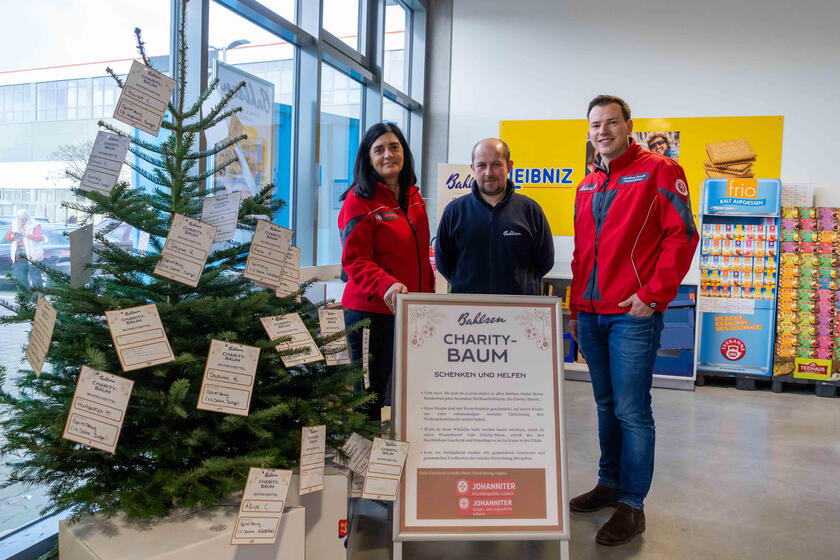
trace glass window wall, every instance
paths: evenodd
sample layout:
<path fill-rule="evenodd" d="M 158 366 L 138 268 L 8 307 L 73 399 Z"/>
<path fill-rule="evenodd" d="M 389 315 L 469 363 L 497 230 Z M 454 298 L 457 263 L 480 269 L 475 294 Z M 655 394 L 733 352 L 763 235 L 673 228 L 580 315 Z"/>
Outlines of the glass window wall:
<path fill-rule="evenodd" d="M 323 0 L 322 26 L 327 31 L 356 51 L 361 51 L 359 36 L 359 22 L 360 0 Z"/>
<path fill-rule="evenodd" d="M 387 98 L 383 98 L 383 121 L 394 123 L 400 128 L 406 138 L 409 136 L 409 131 L 408 127 L 409 123 L 409 111 L 401 105 Z"/>
<path fill-rule="evenodd" d="M 338 216 L 341 206 L 340 195 L 349 188 L 353 178 L 353 169 L 361 135 L 362 97 L 362 85 L 348 76 L 326 64 L 322 64 L 321 77 L 322 82 L 319 133 L 319 171 L 317 195 L 317 265 L 340 263 L 341 245 L 337 226 Z"/>
<path fill-rule="evenodd" d="M 97 120 L 111 118 L 118 95 L 118 88 L 111 77 L 105 77 L 107 65 L 124 76 L 136 55 L 133 28 L 140 27 L 149 52 L 164 70 L 168 68 L 171 0 L 115 0 L 97 3 L 93 12 L 90 0 L 46 0 L 39 2 L 14 2 L 13 23 L 5 26 L 0 41 L 0 50 L 7 55 L 0 58 L 0 229 L 0 300 L 10 301 L 14 294 L 5 274 L 12 269 L 10 260 L 11 248 L 5 237 L 18 213 L 25 212 L 40 225 L 45 237 L 43 262 L 66 271 L 69 241 L 63 234 L 75 227 L 76 216 L 61 204 L 75 200 L 71 190 L 77 183 L 65 175 L 65 169 L 83 170 L 98 128 Z M 0 537 L 39 518 L 39 511 L 49 502 L 45 492 L 37 486 L 16 484 L 0 490 Z M 11 390 L 26 368 L 21 351 L 29 332 L 28 324 L 2 326 L 6 351 L 0 355 L 0 363 L 6 370 L 4 389 Z M 14 462 L 16 457 L 4 457 L 0 465 L 0 483 L 8 480 L 9 468 L 6 462 Z M 37 283 L 36 275 L 29 275 L 27 281 Z"/>
<path fill-rule="evenodd" d="M 230 106 L 241 106 L 244 110 L 237 115 L 249 137 L 238 145 L 235 155 L 238 161 L 213 178 L 215 187 L 222 186 L 229 190 L 251 190 L 272 182 L 275 186 L 275 196 L 288 204 L 274 218 L 275 223 L 291 228 L 292 189 L 291 184 L 293 170 L 292 159 L 293 145 L 296 47 L 220 5 L 211 2 L 209 13 L 209 38 L 208 56 L 210 77 L 219 77 L 221 90 L 225 91 L 244 80 L 247 84 Z"/>
<path fill-rule="evenodd" d="M 412 120 L 414 141 L 422 136 L 422 92 L 411 92 L 409 85 L 424 67 L 411 52 L 410 44 L 424 44 L 425 37 L 411 38 L 412 24 L 423 3 L 389 0 L 258 0 L 260 4 L 289 22 L 284 39 L 265 29 L 279 29 L 237 9 L 246 3 L 213 0 L 204 10 L 208 35 L 190 34 L 192 53 L 204 45 L 208 50 L 208 75 L 239 76 L 251 85 L 240 100 L 253 114 L 241 114 L 249 138 L 236 155 L 240 176 L 226 175 L 217 180 L 247 185 L 250 176 L 255 187 L 274 182 L 277 196 L 290 204 L 274 221 L 295 228 L 299 246 L 311 248 L 302 257 L 303 265 L 340 263 L 341 247 L 337 224 L 341 194 L 350 186 L 358 146 L 368 118 L 382 110 L 382 119 L 397 123 L 408 137 Z M 0 38 L 0 50 L 17 53 L 0 61 L 0 226 L 8 228 L 12 218 L 22 210 L 41 223 L 55 246 L 46 251 L 47 255 L 70 251 L 63 233 L 75 226 L 75 216 L 61 204 L 72 200 L 75 182 L 64 175 L 65 168 L 82 173 L 101 119 L 111 119 L 120 91 L 113 79 L 104 73 L 107 65 L 123 78 L 136 56 L 133 28 L 141 27 L 148 52 L 158 70 L 168 71 L 170 64 L 170 17 L 177 0 L 115 0 L 98 4 L 96 18 L 90 18 L 89 0 L 47 0 L 15 4 L 16 22 Z M 36 486 L 15 485 L 0 490 L 0 537 L 36 519 L 49 498 Z M 10 389 L 20 375 L 22 353 L 15 349 L 0 359 L 7 372 L 6 389 Z M 8 265 L 9 246 L 0 242 L 0 300 L 14 297 L 2 274 Z M 23 348 L 28 331 L 27 326 L 3 328 L 11 349 Z M 384 4 L 384 27 L 366 30 L 372 40 L 360 41 L 360 30 Z M 317 25 L 345 44 L 330 50 Z M 395 100 L 381 97 L 384 83 L 402 93 Z M 382 45 L 383 53 L 365 53 L 366 44 Z M 136 173 L 124 173 L 134 187 L 142 187 Z M 20 49 L 34 37 L 38 37 L 38 49 Z M 0 482 L 7 478 L 8 467 L 0 463 Z M 190 20 L 193 31 L 203 22 Z M 374 66 L 382 59 L 383 74 Z M 415 151 L 418 168 L 422 153 Z"/>
<path fill-rule="evenodd" d="M 406 32 L 407 11 L 397 0 L 387 0 L 385 10 L 384 63 L 384 81 L 398 90 L 408 93 L 407 88 L 407 81 Z"/>

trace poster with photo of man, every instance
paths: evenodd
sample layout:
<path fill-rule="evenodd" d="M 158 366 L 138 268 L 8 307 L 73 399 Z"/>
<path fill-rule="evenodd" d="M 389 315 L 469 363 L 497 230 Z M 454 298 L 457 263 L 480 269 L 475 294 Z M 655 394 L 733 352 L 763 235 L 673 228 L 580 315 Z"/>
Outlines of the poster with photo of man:
<path fill-rule="evenodd" d="M 219 80 L 218 92 L 222 96 L 242 82 L 246 84 L 234 96 L 229 107 L 239 107 L 243 109 L 228 120 L 225 126 L 229 137 L 244 134 L 247 138 L 216 156 L 217 164 L 232 159 L 237 160 L 212 178 L 216 187 L 224 187 L 225 192 L 241 191 L 249 195 L 255 193 L 257 189 L 272 181 L 273 171 L 272 121 L 274 106 L 274 85 L 234 66 L 214 60 L 214 74 Z"/>
<path fill-rule="evenodd" d="M 679 163 L 680 131 L 670 131 L 664 132 L 654 131 L 652 132 L 633 132 L 632 137 L 640 146 L 652 152 L 666 156 Z"/>

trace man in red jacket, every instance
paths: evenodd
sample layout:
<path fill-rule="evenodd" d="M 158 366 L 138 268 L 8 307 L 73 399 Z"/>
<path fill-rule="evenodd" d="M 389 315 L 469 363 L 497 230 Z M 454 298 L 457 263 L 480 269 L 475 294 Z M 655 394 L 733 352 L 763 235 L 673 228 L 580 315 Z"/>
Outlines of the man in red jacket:
<path fill-rule="evenodd" d="M 598 152 L 593 171 L 578 185 L 575 203 L 575 248 L 572 262 L 571 315 L 569 327 L 587 361 L 597 408 L 601 454 L 597 487 L 569 501 L 571 510 L 585 513 L 617 504 L 617 511 L 598 532 L 595 541 L 606 546 L 626 543 L 645 530 L 644 503 L 653 474 L 655 433 L 651 405 L 652 370 L 659 346 L 664 310 L 677 294 L 678 288 L 690 266 L 698 241 L 684 171 L 677 163 L 667 157 L 644 150 L 630 138 L 633 125 L 628 104 L 618 97 L 601 95 L 591 101 L 588 109 L 589 139 Z"/>

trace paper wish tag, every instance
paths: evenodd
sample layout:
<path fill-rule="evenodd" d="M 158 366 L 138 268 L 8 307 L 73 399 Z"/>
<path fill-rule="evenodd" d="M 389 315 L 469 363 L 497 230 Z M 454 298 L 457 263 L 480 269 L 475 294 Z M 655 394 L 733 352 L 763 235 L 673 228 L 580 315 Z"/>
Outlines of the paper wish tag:
<path fill-rule="evenodd" d="M 248 415 L 257 366 L 261 348 L 217 340 L 211 340 L 210 347 L 200 390 L 197 409 L 244 416 Z"/>
<path fill-rule="evenodd" d="M 79 288 L 83 286 L 91 279 L 93 270 L 90 266 L 93 260 L 93 224 L 77 228 L 69 233 L 70 247 L 70 263 L 71 267 L 70 284 L 71 288 Z"/>
<path fill-rule="evenodd" d="M 170 346 L 155 304 L 149 304 L 130 308 L 105 312 L 106 317 L 117 354 L 124 372 L 131 371 L 163 363 L 174 361 L 174 356 Z"/>
<path fill-rule="evenodd" d="M 290 246 L 287 252 L 280 286 L 276 286 L 275 293 L 277 297 L 285 297 L 296 293 L 300 288 L 300 268 L 301 252 L 300 248 Z M 295 300 L 300 301 L 300 296 L 298 293 Z"/>
<path fill-rule="evenodd" d="M 291 313 L 285 315 L 281 315 L 259 318 L 270 339 L 274 340 L 284 337 L 291 337 L 290 342 L 283 342 L 275 346 L 278 352 L 291 349 L 302 349 L 302 351 L 294 354 L 281 356 L 284 366 L 289 367 L 323 360 L 324 358 L 298 313 Z"/>
<path fill-rule="evenodd" d="M 246 485 L 230 545 L 265 544 L 273 544 L 276 540 L 281 517 L 283 511 L 292 474 L 291 470 L 250 468 Z"/>
<path fill-rule="evenodd" d="M 175 80 L 135 60 L 132 64 L 116 106 L 113 118 L 157 137 L 167 106 L 175 87 Z"/>
<path fill-rule="evenodd" d="M 202 208 L 201 221 L 203 223 L 212 225 L 218 227 L 212 243 L 219 243 L 232 240 L 235 235 L 241 199 L 239 193 L 229 193 L 204 199 Z"/>
<path fill-rule="evenodd" d="M 161 256 L 154 270 L 154 274 L 193 287 L 197 286 L 217 230 L 215 226 L 175 213 L 173 218 L 169 233 L 162 251 Z"/>
<path fill-rule="evenodd" d="M 324 489 L 325 448 L 326 443 L 326 425 L 302 427 L 299 487 L 299 494 L 303 495 Z"/>
<path fill-rule="evenodd" d="M 357 474 L 364 475 L 367 467 L 370 451 L 372 446 L 372 442 L 356 433 L 352 433 L 341 449 L 347 454 L 347 461 L 341 459 L 339 455 L 334 459 L 340 464 L 348 468 Z"/>
<path fill-rule="evenodd" d="M 275 287 L 280 286 L 283 281 L 283 270 L 293 234 L 292 230 L 276 225 L 264 220 L 258 220 L 252 239 L 244 273 L 244 277 Z"/>
<path fill-rule="evenodd" d="M 78 380 L 62 438 L 111 453 L 115 451 L 134 381 L 102 371 L 83 366 Z"/>
<path fill-rule="evenodd" d="M 409 447 L 409 443 L 380 438 L 374 438 L 370 451 L 369 459 L 365 476 L 362 498 L 375 500 L 392 501 L 396 500 L 399 484 Z"/>
<path fill-rule="evenodd" d="M 351 489 L 350 498 L 361 498 L 363 491 L 365 476 L 362 474 L 352 473 Z"/>
<path fill-rule="evenodd" d="M 370 328 L 364 327 L 362 335 L 362 346 L 363 372 L 363 381 L 365 390 L 370 388 L 370 378 L 369 355 L 369 350 Z"/>
<path fill-rule="evenodd" d="M 96 191 L 106 195 L 110 193 L 118 180 L 120 172 L 130 145 L 130 138 L 102 131 L 98 131 L 79 188 L 86 191 Z"/>
<path fill-rule="evenodd" d="M 39 376 L 43 368 L 44 362 L 49 349 L 57 315 L 56 311 L 46 298 L 42 295 L 38 294 L 35 314 L 31 333 L 25 356 L 36 375 Z"/>
<path fill-rule="evenodd" d="M 342 309 L 318 309 L 321 336 L 328 336 L 345 330 L 344 314 Z M 346 335 L 325 345 L 324 350 L 324 356 L 327 365 L 334 365 L 351 364 L 351 359 Z"/>

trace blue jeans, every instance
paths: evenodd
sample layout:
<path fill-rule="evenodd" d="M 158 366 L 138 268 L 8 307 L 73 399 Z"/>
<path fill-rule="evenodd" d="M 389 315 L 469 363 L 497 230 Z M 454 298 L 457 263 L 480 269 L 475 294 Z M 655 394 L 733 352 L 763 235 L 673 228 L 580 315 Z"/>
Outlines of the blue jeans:
<path fill-rule="evenodd" d="M 651 404 L 652 370 L 660 344 L 660 336 L 663 325 L 663 314 L 657 311 L 649 318 L 636 317 L 625 313 L 612 315 L 578 312 L 578 340 L 588 366 L 598 414 L 598 426 L 601 455 L 599 466 L 599 484 L 620 490 L 619 501 L 641 510 L 651 483 L 654 463 L 655 430 Z"/>

